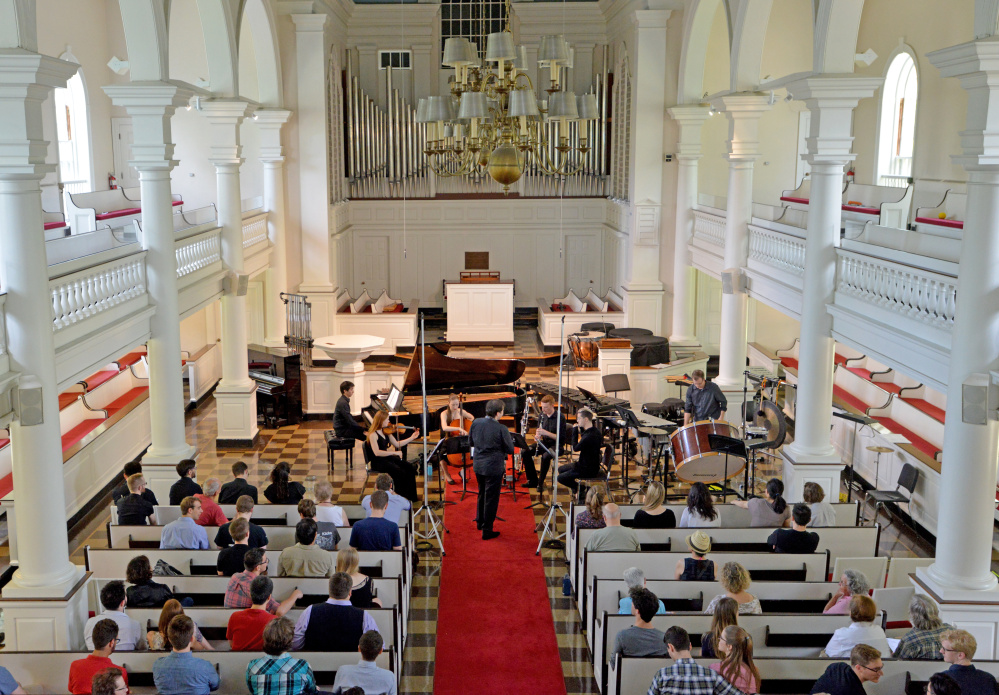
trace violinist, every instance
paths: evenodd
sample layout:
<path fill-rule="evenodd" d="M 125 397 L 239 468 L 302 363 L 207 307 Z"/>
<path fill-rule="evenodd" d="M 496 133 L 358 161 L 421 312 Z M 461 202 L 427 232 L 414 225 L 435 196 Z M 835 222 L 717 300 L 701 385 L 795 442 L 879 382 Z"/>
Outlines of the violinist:
<path fill-rule="evenodd" d="M 442 436 L 453 437 L 467 435 L 474 416 L 462 408 L 461 397 L 453 392 L 449 397 L 447 408 L 441 411 L 440 421 Z M 450 468 L 447 464 L 447 458 L 443 457 L 442 462 L 444 463 L 448 484 L 457 485 L 460 481 L 453 479 L 450 472 Z"/>
<path fill-rule="evenodd" d="M 553 458 L 539 443 L 554 453 L 556 446 L 556 435 L 562 447 L 567 444 L 566 421 L 564 414 L 557 412 L 555 398 L 550 395 L 545 395 L 541 400 L 541 415 L 535 435 L 536 444 L 521 453 L 527 480 L 522 487 L 543 489 Z M 534 456 L 541 455 L 541 464 L 540 477 L 536 470 L 534 462 Z"/>
<path fill-rule="evenodd" d="M 411 501 L 417 501 L 416 475 L 416 467 L 402 459 L 399 450 L 420 435 L 419 429 L 415 429 L 411 436 L 400 441 L 394 434 L 388 433 L 388 412 L 380 411 L 375 414 L 367 433 L 367 439 L 364 444 L 373 471 L 386 473 L 392 478 L 396 492 Z"/>

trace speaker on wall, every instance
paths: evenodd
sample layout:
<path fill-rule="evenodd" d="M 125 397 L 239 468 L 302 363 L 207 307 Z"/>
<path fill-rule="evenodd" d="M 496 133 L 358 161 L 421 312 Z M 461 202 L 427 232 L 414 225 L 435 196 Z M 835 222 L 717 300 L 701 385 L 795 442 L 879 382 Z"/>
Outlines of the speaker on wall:
<path fill-rule="evenodd" d="M 22 426 L 31 426 L 43 424 L 42 391 L 41 385 L 36 379 L 28 377 L 20 380 L 18 387 L 12 391 L 14 410 Z"/>
<path fill-rule="evenodd" d="M 986 425 L 989 418 L 996 419 L 999 408 L 999 388 L 990 383 L 990 376 L 986 374 L 972 374 L 962 383 L 962 421 L 967 424 Z"/>
<path fill-rule="evenodd" d="M 726 269 L 721 272 L 722 290 L 724 294 L 744 293 L 746 290 L 746 279 L 741 269 Z"/>
<path fill-rule="evenodd" d="M 223 281 L 223 290 L 228 293 L 230 292 L 236 296 L 245 296 L 248 291 L 248 285 L 249 275 L 240 273 L 229 273 Z"/>

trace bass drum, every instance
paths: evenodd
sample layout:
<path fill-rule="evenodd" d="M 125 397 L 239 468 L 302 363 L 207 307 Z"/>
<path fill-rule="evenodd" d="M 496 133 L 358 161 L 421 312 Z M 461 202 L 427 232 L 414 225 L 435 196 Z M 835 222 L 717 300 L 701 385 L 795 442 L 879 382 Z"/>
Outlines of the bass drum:
<path fill-rule="evenodd" d="M 744 459 L 729 454 L 713 451 L 709 443 L 708 435 L 713 434 L 731 437 L 738 437 L 738 429 L 727 422 L 699 421 L 680 428 L 670 436 L 676 476 L 679 480 L 690 483 L 698 482 L 709 483 L 719 482 L 732 477 L 742 472 L 747 465 Z"/>

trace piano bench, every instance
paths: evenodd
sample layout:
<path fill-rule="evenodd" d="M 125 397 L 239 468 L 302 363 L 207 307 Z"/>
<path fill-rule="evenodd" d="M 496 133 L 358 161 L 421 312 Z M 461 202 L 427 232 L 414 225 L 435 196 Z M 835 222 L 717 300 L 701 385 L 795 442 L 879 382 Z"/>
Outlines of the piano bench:
<path fill-rule="evenodd" d="M 328 460 L 330 467 L 331 475 L 333 471 L 334 457 L 336 451 L 345 451 L 345 461 L 348 467 L 353 468 L 353 451 L 355 447 L 356 440 L 352 438 L 341 438 L 336 435 L 335 431 L 331 430 L 324 431 L 324 436 L 328 449 Z"/>

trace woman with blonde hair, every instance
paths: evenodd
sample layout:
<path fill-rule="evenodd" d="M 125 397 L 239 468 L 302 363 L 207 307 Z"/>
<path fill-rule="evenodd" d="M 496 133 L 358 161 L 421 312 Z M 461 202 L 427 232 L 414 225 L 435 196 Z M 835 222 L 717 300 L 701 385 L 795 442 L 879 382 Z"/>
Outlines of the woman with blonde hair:
<path fill-rule="evenodd" d="M 716 653 L 723 659 L 716 664 L 711 664 L 709 668 L 718 673 L 740 691 L 749 695 L 759 693 L 761 682 L 761 675 L 753 661 L 753 650 L 752 639 L 746 630 L 736 625 L 730 625 L 724 629 L 717 642 Z"/>
<path fill-rule="evenodd" d="M 665 505 L 666 492 L 662 483 L 654 480 L 649 482 L 646 489 L 643 507 L 635 513 L 633 528 L 676 528 L 676 518 L 674 512 Z"/>
<path fill-rule="evenodd" d="M 403 446 L 416 439 L 420 433 L 419 429 L 414 430 L 411 436 L 400 441 L 393 434 L 388 432 L 388 412 L 379 410 L 375 415 L 367 432 L 367 437 L 363 445 L 364 455 L 374 472 L 384 472 L 391 475 L 396 492 L 411 501 L 417 501 L 416 478 L 416 468 L 401 458 L 400 451 Z"/>
<path fill-rule="evenodd" d="M 575 521 L 576 528 L 598 529 L 606 526 L 602 511 L 604 505 L 610 501 L 612 501 L 608 496 L 605 486 L 601 484 L 595 484 L 590 487 L 587 493 L 585 503 L 586 508 L 576 516 Z"/>
<path fill-rule="evenodd" d="M 762 610 L 759 600 L 747 591 L 751 583 L 750 573 L 741 564 L 734 562 L 727 562 L 722 567 L 719 581 L 727 593 L 715 596 L 705 609 L 703 613 L 713 613 L 717 602 L 726 597 L 731 598 L 737 602 L 739 614 L 761 614 Z"/>
<path fill-rule="evenodd" d="M 167 629 L 170 622 L 176 616 L 185 614 L 181 603 L 175 599 L 170 599 L 164 604 L 159 618 L 157 630 L 150 630 L 146 633 L 150 650 L 157 651 L 170 651 L 172 647 L 167 636 Z M 210 643 L 205 639 L 195 623 L 194 628 L 194 639 L 191 644 L 192 651 L 209 651 L 214 650 Z"/>
<path fill-rule="evenodd" d="M 703 634 L 701 644 L 701 658 L 713 658 L 718 654 L 717 645 L 723 631 L 730 626 L 736 626 L 738 622 L 738 603 L 733 599 L 724 596 L 715 605 L 711 626 L 709 631 Z"/>
<path fill-rule="evenodd" d="M 359 608 L 381 607 L 381 601 L 373 596 L 373 582 L 370 577 L 359 572 L 359 555 L 357 550 L 351 546 L 338 551 L 335 572 L 342 572 L 350 575 L 353 582 L 350 599 L 352 605 Z"/>

